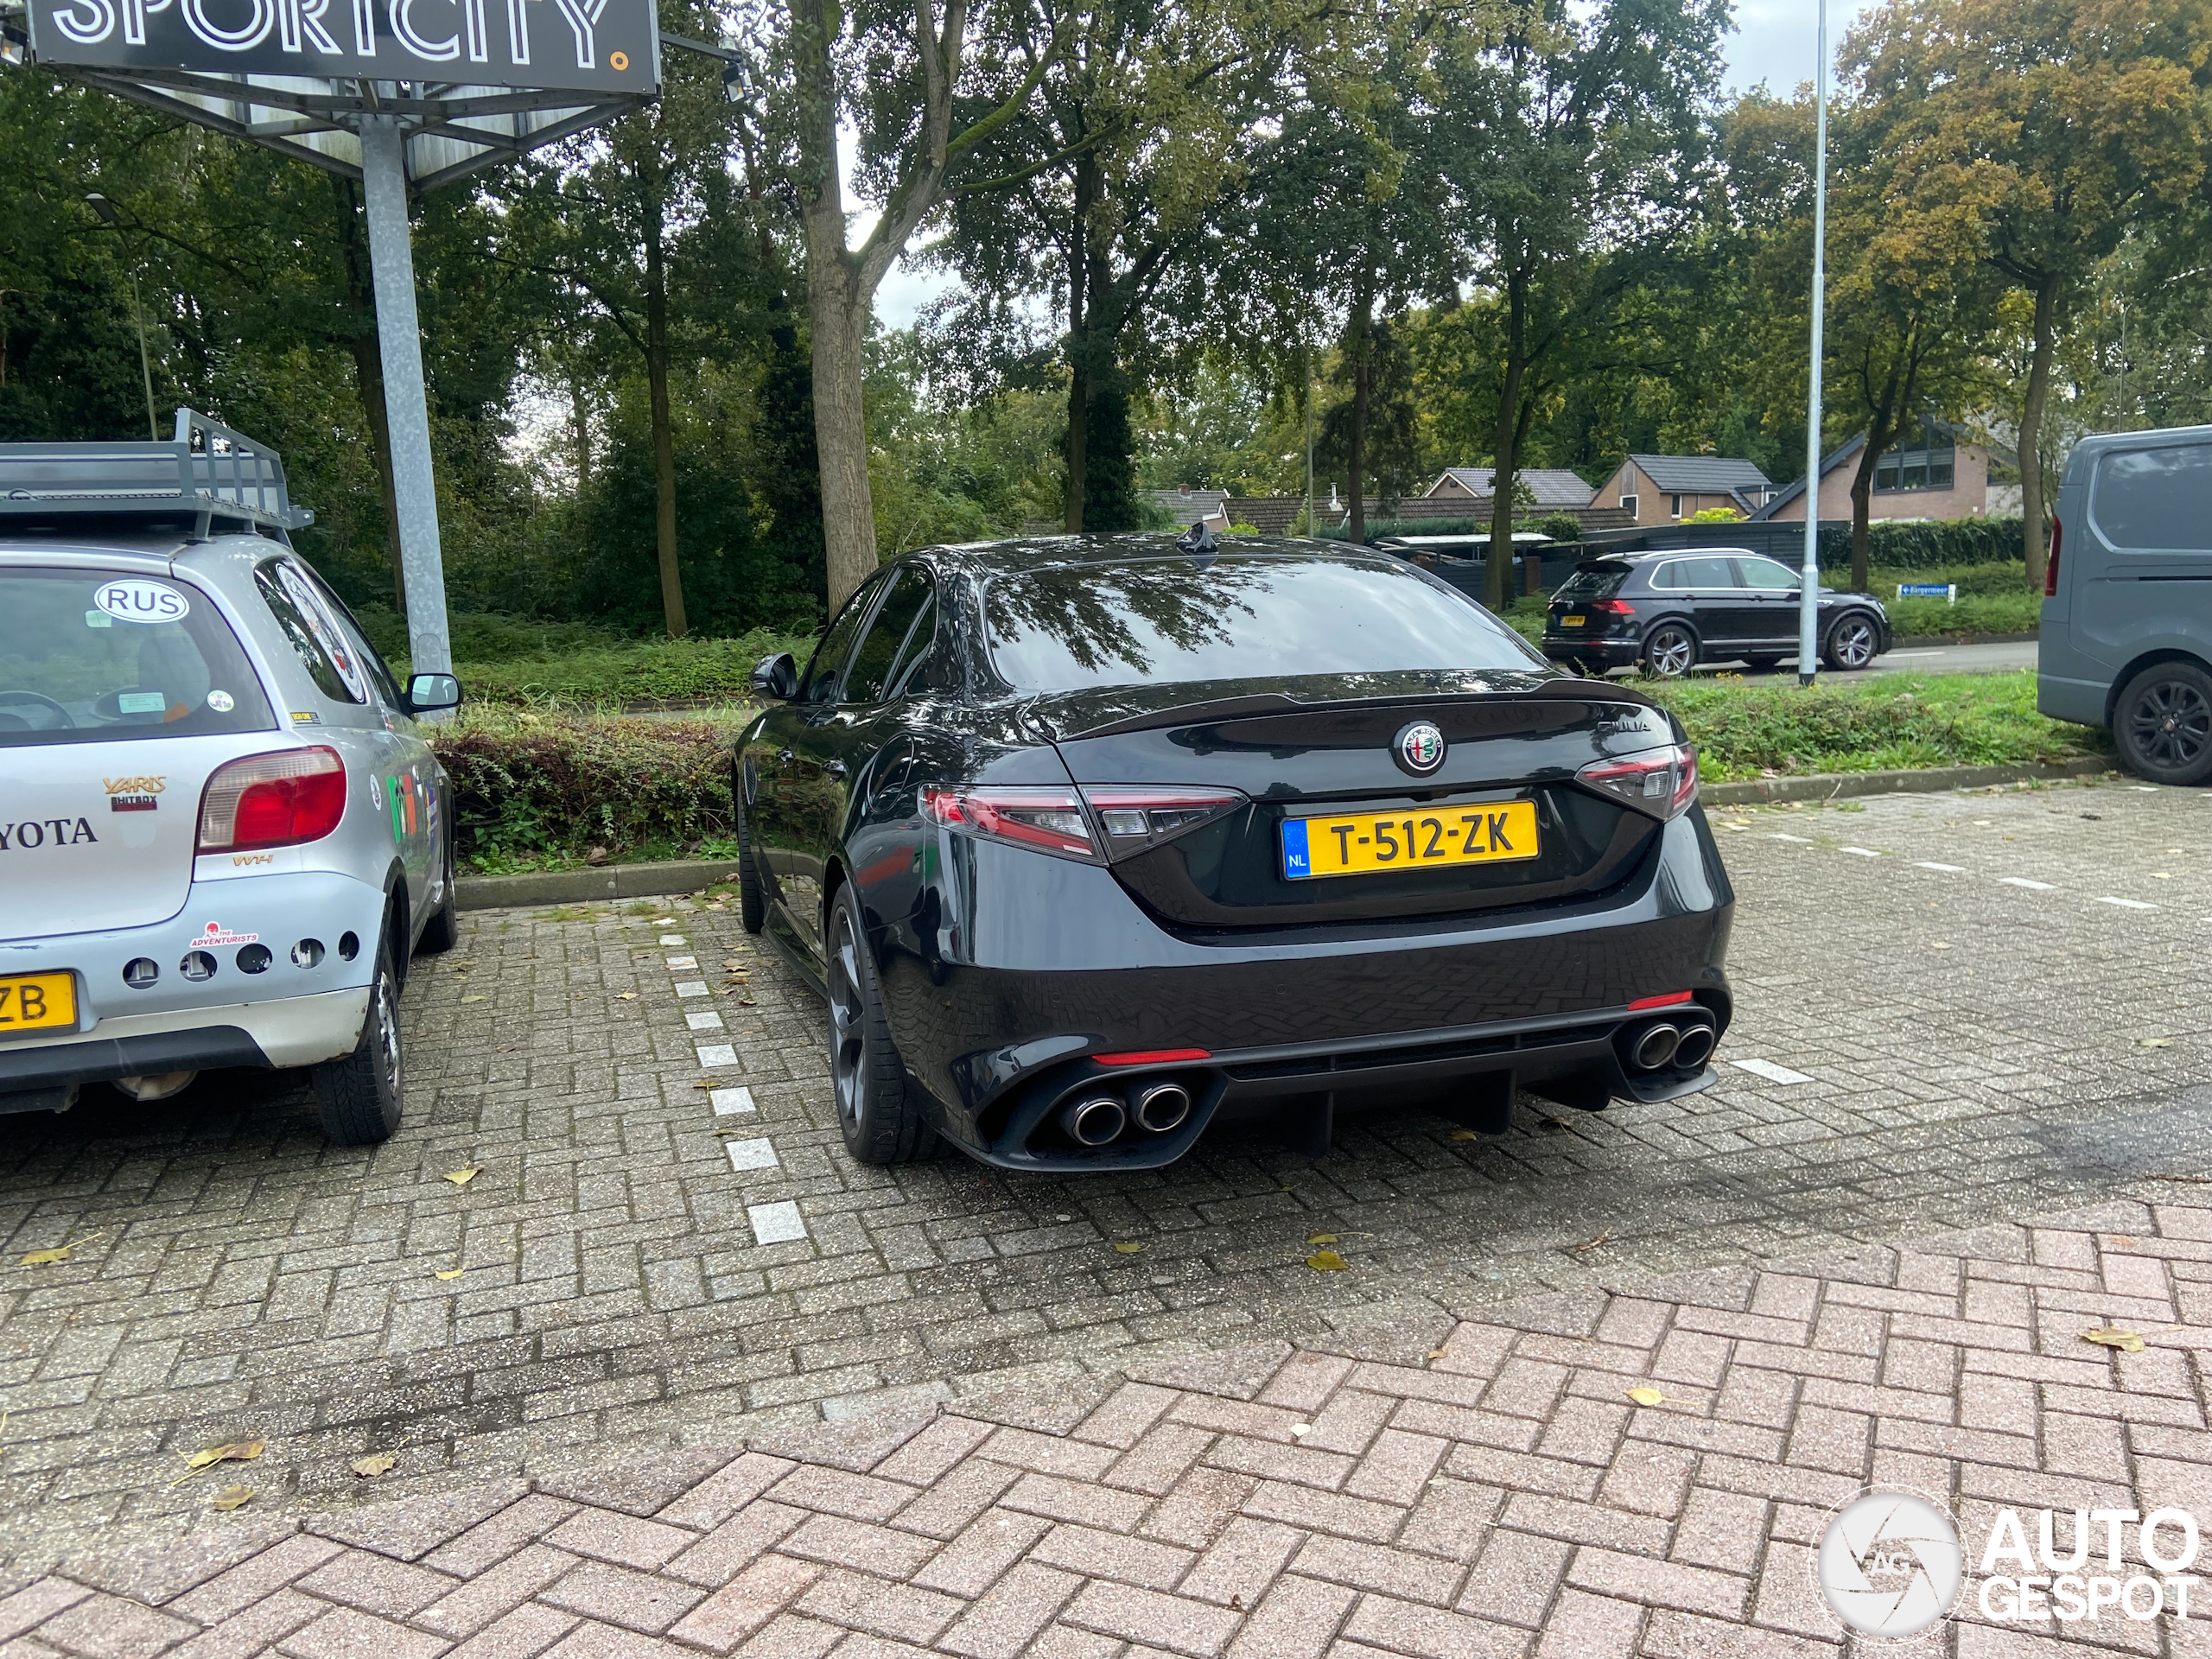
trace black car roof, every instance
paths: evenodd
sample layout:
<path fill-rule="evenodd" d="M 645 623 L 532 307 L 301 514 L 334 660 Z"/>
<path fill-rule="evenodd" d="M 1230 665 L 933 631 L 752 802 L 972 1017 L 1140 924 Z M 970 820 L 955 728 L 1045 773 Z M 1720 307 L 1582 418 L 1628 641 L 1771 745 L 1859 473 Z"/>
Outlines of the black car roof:
<path fill-rule="evenodd" d="M 1017 537 L 988 542 L 940 545 L 917 550 L 936 566 L 983 576 L 1122 561 L 1194 556 L 1176 544 L 1183 531 L 1095 533 Z M 1346 563 L 1399 564 L 1405 563 L 1388 553 L 1360 544 L 1274 536 L 1222 537 L 1214 550 L 1214 556 L 1260 555 Z"/>

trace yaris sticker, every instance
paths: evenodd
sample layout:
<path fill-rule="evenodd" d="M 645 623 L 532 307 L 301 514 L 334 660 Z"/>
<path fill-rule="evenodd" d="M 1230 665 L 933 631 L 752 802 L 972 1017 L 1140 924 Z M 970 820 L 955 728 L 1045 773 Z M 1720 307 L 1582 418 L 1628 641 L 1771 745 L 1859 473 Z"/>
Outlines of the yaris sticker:
<path fill-rule="evenodd" d="M 103 779 L 104 788 L 110 798 L 111 810 L 115 812 L 152 811 L 158 809 L 157 796 L 165 790 L 165 777 L 161 775 Z"/>
<path fill-rule="evenodd" d="M 145 624 L 157 624 L 181 621 L 189 612 L 189 601 L 183 593 L 166 584 L 145 579 L 117 579 L 100 585 L 93 599 L 100 612 L 122 621 Z"/>

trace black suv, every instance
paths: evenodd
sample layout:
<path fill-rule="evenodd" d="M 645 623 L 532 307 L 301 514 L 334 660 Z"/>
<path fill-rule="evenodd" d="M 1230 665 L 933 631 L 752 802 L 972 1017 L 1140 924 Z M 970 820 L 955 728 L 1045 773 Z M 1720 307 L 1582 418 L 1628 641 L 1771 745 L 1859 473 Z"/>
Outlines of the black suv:
<path fill-rule="evenodd" d="M 1541 644 L 1547 658 L 1594 671 L 1639 664 L 1657 677 L 1678 677 L 1700 663 L 1740 662 L 1766 669 L 1797 654 L 1800 573 L 1777 560 L 1738 549 L 1704 549 L 1611 556 L 1584 561 L 1550 599 Z M 1823 589 L 1818 597 L 1821 659 L 1832 670 L 1863 669 L 1891 646 L 1892 635 L 1885 608 L 1871 594 Z"/>

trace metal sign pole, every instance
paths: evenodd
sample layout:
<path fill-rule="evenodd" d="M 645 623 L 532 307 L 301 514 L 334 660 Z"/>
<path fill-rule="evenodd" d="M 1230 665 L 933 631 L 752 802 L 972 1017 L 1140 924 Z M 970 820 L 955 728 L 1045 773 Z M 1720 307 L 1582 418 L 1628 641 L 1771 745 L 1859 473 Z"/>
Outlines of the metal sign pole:
<path fill-rule="evenodd" d="M 396 116 L 365 112 L 359 124 L 361 167 L 402 558 L 412 669 L 417 672 L 448 672 L 452 666 L 425 386 L 407 211 L 404 141 Z"/>
<path fill-rule="evenodd" d="M 1826 0 L 1820 0 L 1817 25 L 1815 209 L 1811 298 L 1810 381 L 1805 503 L 1806 527 L 1802 565 L 1798 677 L 1801 688 L 1813 685 L 1817 672 L 1819 575 L 1817 556 L 1821 480 L 1824 313 L 1827 102 L 1828 61 Z"/>

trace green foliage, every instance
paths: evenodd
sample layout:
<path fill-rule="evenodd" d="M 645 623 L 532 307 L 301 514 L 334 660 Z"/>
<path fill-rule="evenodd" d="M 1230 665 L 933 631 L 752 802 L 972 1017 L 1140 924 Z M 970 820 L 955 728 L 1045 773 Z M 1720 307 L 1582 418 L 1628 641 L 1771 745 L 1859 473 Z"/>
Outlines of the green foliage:
<path fill-rule="evenodd" d="M 543 655 L 511 655 L 472 661 L 457 642 L 455 673 L 463 685 L 469 706 L 607 709 L 639 702 L 740 701 L 750 696 L 749 676 L 760 658 L 789 650 L 804 661 L 813 636 L 758 630 L 734 639 L 652 639 L 627 644 L 608 644 Z M 394 664 L 397 672 L 407 670 L 404 659 Z"/>
<path fill-rule="evenodd" d="M 1755 777 L 1945 766 L 2046 763 L 2110 751 L 2101 734 L 2038 715 L 2033 672 L 1977 675 L 1887 676 L 1841 683 L 1824 680 L 1807 691 L 1788 678 L 1749 680 L 1729 677 L 1647 683 L 1644 688 L 1681 718 L 1699 750 L 1701 775 L 1715 782 Z"/>
<path fill-rule="evenodd" d="M 1530 522 L 1528 527 L 1546 535 L 1556 543 L 1578 543 L 1584 537 L 1581 522 L 1570 514 L 1561 512 L 1543 516 Z"/>

